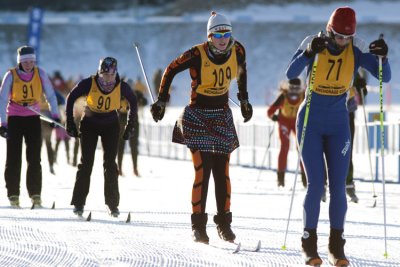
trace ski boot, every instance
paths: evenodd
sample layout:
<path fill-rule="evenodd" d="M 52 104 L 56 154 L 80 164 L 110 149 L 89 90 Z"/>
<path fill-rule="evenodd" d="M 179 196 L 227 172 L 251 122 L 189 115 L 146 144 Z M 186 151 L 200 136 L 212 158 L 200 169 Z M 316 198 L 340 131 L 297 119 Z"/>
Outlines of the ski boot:
<path fill-rule="evenodd" d="M 328 245 L 329 251 L 328 256 L 329 262 L 331 265 L 338 266 L 348 266 L 349 262 L 346 257 L 344 253 L 344 246 L 346 241 L 343 237 L 343 230 L 339 230 L 331 228 L 330 232 L 329 241 L 329 247 Z"/>
<path fill-rule="evenodd" d="M 194 242 L 204 243 L 205 244 L 209 244 L 209 238 L 206 231 L 206 226 L 208 218 L 208 214 L 206 213 L 195 213 L 191 215 L 192 229 L 192 237 Z"/>
<path fill-rule="evenodd" d="M 118 207 L 109 205 L 107 205 L 108 211 L 110 216 L 117 218 L 120 214 Z"/>
<path fill-rule="evenodd" d="M 20 208 L 19 196 L 15 195 L 8 197 L 9 199 L 10 204 L 12 208 Z"/>
<path fill-rule="evenodd" d="M 321 201 L 324 202 L 326 202 L 327 198 L 326 194 L 327 188 L 327 187 L 325 184 L 324 187 L 323 193 L 321 197 Z"/>
<path fill-rule="evenodd" d="M 285 180 L 284 182 L 285 172 L 279 171 L 277 173 L 277 177 L 278 187 L 282 186 L 283 188 L 285 185 Z"/>
<path fill-rule="evenodd" d="M 301 172 L 302 183 L 304 188 L 308 188 L 307 187 L 308 182 L 307 184 L 307 178 L 304 172 Z"/>
<path fill-rule="evenodd" d="M 32 195 L 31 197 L 32 207 L 35 208 L 42 208 L 42 204 L 41 197 L 40 195 Z"/>
<path fill-rule="evenodd" d="M 302 243 L 302 250 L 306 266 L 307 265 L 314 266 L 318 266 L 322 264 L 322 260 L 319 256 L 317 250 L 317 238 L 316 229 L 304 229 L 304 231 L 303 235 L 301 239 Z"/>
<path fill-rule="evenodd" d="M 217 225 L 217 229 L 219 237 L 223 240 L 226 241 L 231 242 L 233 243 L 236 237 L 231 228 L 232 217 L 232 213 L 231 212 L 227 212 L 223 214 L 218 214 L 214 216 L 214 221 Z"/>
<path fill-rule="evenodd" d="M 346 185 L 346 192 L 348 196 L 349 197 L 351 202 L 358 203 L 359 199 L 355 193 L 355 187 L 354 182 L 350 182 L 352 183 Z"/>
<path fill-rule="evenodd" d="M 74 205 L 73 213 L 79 216 L 82 216 L 84 211 L 84 206 L 82 205 Z"/>

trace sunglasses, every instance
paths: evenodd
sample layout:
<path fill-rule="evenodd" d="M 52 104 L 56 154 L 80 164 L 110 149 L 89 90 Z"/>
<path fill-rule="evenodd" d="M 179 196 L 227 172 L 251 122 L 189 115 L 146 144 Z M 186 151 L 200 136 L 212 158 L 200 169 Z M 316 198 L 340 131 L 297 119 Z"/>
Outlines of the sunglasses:
<path fill-rule="evenodd" d="M 224 32 L 222 33 L 218 32 L 214 32 L 213 35 L 213 37 L 217 39 L 226 38 L 230 38 L 232 34 L 232 32 Z"/>
<path fill-rule="evenodd" d="M 334 34 L 334 37 L 340 39 L 344 40 L 348 40 L 354 37 L 355 34 L 350 35 L 346 35 L 335 32 L 333 29 L 331 29 L 333 34 Z"/>

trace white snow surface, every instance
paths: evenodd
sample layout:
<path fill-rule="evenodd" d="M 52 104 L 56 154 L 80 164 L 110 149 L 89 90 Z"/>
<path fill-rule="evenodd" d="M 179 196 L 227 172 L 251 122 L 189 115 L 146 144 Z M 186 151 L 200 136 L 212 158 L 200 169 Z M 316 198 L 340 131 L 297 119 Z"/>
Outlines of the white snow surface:
<path fill-rule="evenodd" d="M 133 176 L 130 154 L 126 154 L 123 163 L 125 175 L 119 178 L 121 200 L 119 205 L 121 214 L 118 219 L 109 217 L 105 207 L 103 190 L 102 151 L 99 144 L 93 169 L 90 191 L 85 208 L 84 217 L 92 212 L 92 219 L 89 223 L 74 216 L 70 204 L 77 169 L 66 162 L 62 144 L 58 156 L 58 163 L 55 167 L 56 175 L 48 173 L 47 156 L 44 148 L 42 155 L 43 179 L 42 199 L 46 208 L 30 210 L 30 200 L 27 195 L 25 183 L 26 163 L 23 158 L 21 189 L 21 209 L 11 209 L 8 204 L 4 180 L 0 178 L 0 266 L 300 266 L 304 264 L 301 254 L 302 216 L 303 212 L 302 205 L 305 193 L 299 178 L 296 186 L 288 234 L 285 244 L 285 235 L 294 178 L 294 174 L 286 174 L 286 188 L 278 190 L 276 186 L 276 173 L 264 170 L 258 183 L 259 169 L 231 167 L 232 197 L 233 229 L 237 236 L 236 242 L 241 242 L 242 250 L 237 254 L 231 254 L 236 245 L 219 240 L 213 219 L 216 209 L 213 183 L 210 181 L 207 208 L 209 218 L 207 231 L 210 238 L 210 245 L 196 244 L 191 239 L 191 191 L 194 175 L 192 163 L 188 161 L 179 161 L 139 156 L 140 178 Z M 399 184 L 386 184 L 386 240 L 388 257 L 385 259 L 385 235 L 382 184 L 375 184 L 377 206 L 373 209 L 372 183 L 356 181 L 357 191 L 360 200 L 358 204 L 349 203 L 345 228 L 346 243 L 345 250 L 352 266 L 400 266 L 400 252 Z M 330 195 L 327 202 L 322 204 L 318 232 L 319 251 L 325 266 L 328 266 L 327 249 L 329 226 L 328 208 Z M 0 139 L 0 173 L 4 173 L 6 144 L 4 139 Z M 260 239 L 263 246 L 259 252 L 250 252 Z M 130 223 L 125 222 L 129 212 L 132 218 Z M 49 209 L 55 201 L 55 209 Z M 281 249 L 286 243 L 286 250 Z"/>

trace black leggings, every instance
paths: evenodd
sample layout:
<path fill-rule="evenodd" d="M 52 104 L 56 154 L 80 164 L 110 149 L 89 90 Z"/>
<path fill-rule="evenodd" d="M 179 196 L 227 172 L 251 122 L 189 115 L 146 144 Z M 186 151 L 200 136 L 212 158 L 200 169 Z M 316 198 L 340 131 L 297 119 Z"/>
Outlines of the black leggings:
<path fill-rule="evenodd" d="M 94 161 L 98 138 L 100 135 L 104 153 L 103 157 L 104 179 L 105 177 L 104 186 L 105 205 L 116 207 L 119 205 L 118 173 L 116 161 L 119 132 L 119 122 L 116 120 L 110 124 L 100 125 L 86 121 L 85 118 L 81 122 L 80 129 L 81 135 L 80 139 L 81 147 L 81 161 L 78 167 L 71 205 L 85 205 L 87 196 L 89 192 L 90 182 L 90 178 L 92 171 Z"/>
<path fill-rule="evenodd" d="M 27 167 L 26 180 L 26 185 L 29 196 L 41 194 L 42 184 L 41 152 L 41 146 L 42 142 L 41 133 L 41 125 L 39 116 L 30 116 L 26 117 L 14 116 L 10 116 L 8 119 L 8 132 L 9 136 L 7 140 L 7 154 L 5 170 L 5 179 L 8 197 L 15 195 L 19 197 L 20 193 L 21 167 L 22 159 L 22 142 L 25 138 Z"/>

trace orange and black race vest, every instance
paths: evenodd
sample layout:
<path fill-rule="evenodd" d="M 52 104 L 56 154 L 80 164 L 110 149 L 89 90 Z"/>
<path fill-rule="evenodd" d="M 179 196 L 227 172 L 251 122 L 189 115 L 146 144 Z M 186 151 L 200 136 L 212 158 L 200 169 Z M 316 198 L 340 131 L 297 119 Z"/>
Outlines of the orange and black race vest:
<path fill-rule="evenodd" d="M 231 52 L 228 60 L 224 64 L 218 65 L 213 63 L 208 57 L 203 44 L 201 44 L 196 46 L 200 52 L 201 56 L 201 81 L 199 85 L 196 89 L 196 93 L 203 95 L 210 96 L 218 96 L 223 95 L 227 93 L 229 89 L 231 80 L 235 79 L 237 76 L 237 59 L 236 52 L 234 47 L 231 48 Z"/>
<path fill-rule="evenodd" d="M 352 83 L 355 64 L 354 59 L 354 55 L 353 46 L 351 42 L 344 50 L 341 54 L 336 56 L 331 54 L 326 48 L 320 53 L 318 55 L 317 69 L 315 75 L 314 87 L 314 91 L 319 94 L 326 95 L 337 96 L 345 93 L 349 90 Z"/>
<path fill-rule="evenodd" d="M 23 81 L 19 76 L 15 68 L 10 70 L 12 74 L 13 78 L 11 100 L 16 103 L 22 105 L 26 104 L 31 105 L 38 103 L 40 101 L 42 94 L 42 85 L 39 74 L 39 71 L 37 67 L 34 67 L 33 71 L 33 75 L 30 81 Z"/>
<path fill-rule="evenodd" d="M 110 112 L 116 110 L 120 109 L 121 105 L 121 96 L 120 83 L 108 94 L 103 93 L 98 87 L 94 76 L 92 76 L 92 80 L 91 87 L 89 93 L 87 97 L 87 105 L 89 109 L 95 112 L 102 113 Z"/>
<path fill-rule="evenodd" d="M 292 104 L 291 104 L 286 96 L 284 99 L 284 100 L 281 110 L 280 108 L 280 113 L 286 118 L 296 118 L 298 109 L 304 98 L 304 96 L 302 93 L 299 97 L 299 98 L 296 103 Z"/>

